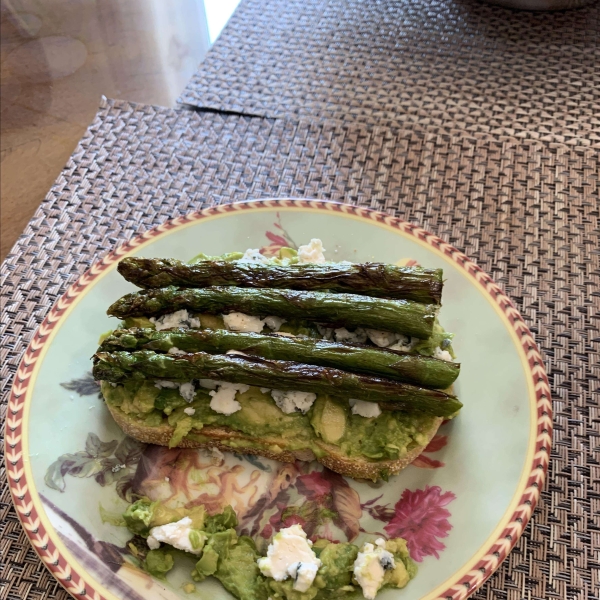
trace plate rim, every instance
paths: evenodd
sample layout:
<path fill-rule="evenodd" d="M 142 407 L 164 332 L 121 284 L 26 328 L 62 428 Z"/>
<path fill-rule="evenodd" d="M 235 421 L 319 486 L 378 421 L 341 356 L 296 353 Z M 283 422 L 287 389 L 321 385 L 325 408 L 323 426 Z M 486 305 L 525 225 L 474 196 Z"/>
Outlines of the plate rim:
<path fill-rule="evenodd" d="M 54 529 L 45 525 L 48 520 L 34 484 L 28 461 L 24 460 L 24 427 L 27 423 L 31 393 L 45 352 L 59 327 L 83 295 L 83 291 L 113 269 L 118 260 L 168 232 L 186 227 L 209 217 L 220 217 L 240 211 L 249 210 L 294 209 L 313 211 L 322 210 L 376 223 L 408 234 L 427 247 L 432 247 L 463 270 L 478 286 L 484 295 L 512 327 L 513 340 L 523 353 L 523 365 L 528 377 L 530 408 L 537 417 L 533 447 L 531 438 L 528 447 L 528 455 L 533 451 L 532 462 L 524 466 L 519 485 L 526 478 L 524 489 L 517 489 L 508 506 L 517 506 L 507 520 L 507 509 L 493 532 L 506 520 L 499 534 L 492 533 L 480 549 L 443 583 L 424 598 L 442 600 L 464 600 L 482 586 L 498 568 L 521 536 L 536 506 L 546 478 L 552 441 L 552 416 L 551 393 L 542 358 L 530 330 L 511 301 L 485 272 L 463 253 L 437 236 L 405 220 L 371 209 L 333 201 L 299 198 L 265 198 L 208 207 L 164 222 L 132 237 L 98 259 L 57 299 L 32 337 L 15 373 L 8 400 L 5 428 L 5 462 L 8 485 L 18 517 L 33 548 L 52 575 L 73 597 L 97 600 L 113 600 L 115 596 L 85 571 L 66 549 Z M 461 574 L 473 562 L 471 569 Z"/>

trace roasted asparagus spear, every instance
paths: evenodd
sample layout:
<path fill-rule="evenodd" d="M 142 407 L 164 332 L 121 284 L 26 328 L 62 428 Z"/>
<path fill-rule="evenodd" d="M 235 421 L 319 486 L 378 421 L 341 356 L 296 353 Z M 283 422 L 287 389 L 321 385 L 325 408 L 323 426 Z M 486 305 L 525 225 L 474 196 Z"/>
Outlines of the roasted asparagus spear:
<path fill-rule="evenodd" d="M 100 352 L 95 353 L 93 372 L 95 379 L 118 383 L 133 377 L 155 379 L 188 381 L 193 379 L 204 378 L 284 390 L 295 390 L 333 395 L 348 399 L 356 399 L 380 403 L 382 409 L 388 408 L 393 410 L 418 411 L 435 416 L 448 417 L 454 415 L 462 406 L 461 402 L 454 396 L 438 391 L 377 377 L 349 373 L 336 369 L 293 362 L 232 355 L 215 355 L 199 352 L 175 357 L 150 351 L 122 352 Z"/>
<path fill-rule="evenodd" d="M 317 340 L 305 337 L 289 337 L 251 333 L 238 333 L 225 330 L 211 330 L 173 329 L 165 331 L 157 331 L 150 329 L 133 328 L 114 331 L 102 344 L 101 350 L 109 352 L 124 350 L 128 351 L 147 350 L 166 353 L 175 348 L 188 353 L 203 352 L 222 355 L 231 350 L 272 360 L 283 360 L 336 368 L 346 371 L 374 375 L 433 388 L 445 389 L 454 382 L 460 371 L 460 364 L 434 358 L 386 349 Z"/>
<path fill-rule="evenodd" d="M 380 263 L 353 264 L 349 263 L 313 264 L 294 264 L 285 266 L 238 261 L 206 260 L 191 265 L 175 259 L 128 257 L 119 262 L 118 271 L 127 280 L 142 288 L 155 288 L 173 285 L 183 287 L 231 286 L 257 288 L 284 288 L 298 290 L 318 290 L 366 295 L 376 297 L 413 300 L 418 302 L 440 304 L 443 282 L 441 269 L 428 269 L 417 267 L 401 267 Z"/>
<path fill-rule="evenodd" d="M 184 309 L 200 312 L 216 313 L 241 312 L 252 315 L 272 315 L 288 318 L 295 318 L 349 327 L 361 326 L 404 334 L 422 339 L 426 339 L 431 336 L 438 306 L 405 300 L 394 300 L 342 293 L 338 294 L 314 291 L 300 291 L 284 289 L 260 289 L 223 286 L 198 289 L 169 286 L 164 288 L 151 289 L 125 295 L 109 307 L 107 314 L 121 318 L 141 316 L 156 316 Z"/>

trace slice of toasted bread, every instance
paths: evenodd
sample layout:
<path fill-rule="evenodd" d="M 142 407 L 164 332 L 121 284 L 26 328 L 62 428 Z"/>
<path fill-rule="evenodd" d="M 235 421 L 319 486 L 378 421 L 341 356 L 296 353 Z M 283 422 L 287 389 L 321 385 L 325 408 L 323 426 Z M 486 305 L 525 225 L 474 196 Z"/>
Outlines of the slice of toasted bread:
<path fill-rule="evenodd" d="M 199 430 L 192 430 L 190 435 L 186 436 L 177 447 L 184 448 L 200 448 L 215 447 L 223 451 L 230 451 L 247 454 L 255 454 L 282 462 L 309 461 L 316 460 L 331 470 L 352 478 L 376 481 L 399 472 L 417 458 L 436 433 L 444 419 L 436 418 L 427 432 L 425 444 L 412 447 L 404 457 L 395 460 L 379 461 L 371 461 L 364 458 L 349 457 L 342 454 L 339 447 L 319 440 L 315 442 L 318 447 L 318 456 L 310 449 L 293 450 L 284 448 L 280 439 L 255 438 L 226 427 L 206 426 Z M 166 423 L 159 426 L 146 426 L 131 418 L 120 410 L 106 403 L 116 422 L 127 435 L 141 442 L 167 446 L 175 429 Z"/>

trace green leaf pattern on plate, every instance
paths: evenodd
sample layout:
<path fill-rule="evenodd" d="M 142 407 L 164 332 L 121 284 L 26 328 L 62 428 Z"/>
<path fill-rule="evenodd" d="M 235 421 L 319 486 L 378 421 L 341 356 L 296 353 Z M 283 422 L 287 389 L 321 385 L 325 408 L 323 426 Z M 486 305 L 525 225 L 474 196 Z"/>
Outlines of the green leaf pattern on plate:
<path fill-rule="evenodd" d="M 96 434 L 89 432 L 86 441 L 85 450 L 62 455 L 48 467 L 44 480 L 48 487 L 64 493 L 66 487 L 65 476 L 69 475 L 73 477 L 84 478 L 94 477 L 95 481 L 102 487 L 110 485 L 116 482 L 116 489 L 118 496 L 129 502 L 131 501 L 131 483 L 138 463 L 141 457 L 145 445 L 126 437 L 121 442 L 114 440 L 103 442 Z"/>

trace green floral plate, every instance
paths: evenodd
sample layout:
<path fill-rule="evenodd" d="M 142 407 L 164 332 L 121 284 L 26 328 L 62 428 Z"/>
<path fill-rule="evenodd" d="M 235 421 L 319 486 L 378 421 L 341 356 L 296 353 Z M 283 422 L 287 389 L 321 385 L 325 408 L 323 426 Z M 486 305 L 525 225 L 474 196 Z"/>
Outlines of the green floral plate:
<path fill-rule="evenodd" d="M 375 535 L 405 538 L 420 573 L 405 589 L 382 591 L 380 600 L 463 599 L 476 590 L 500 564 L 522 533 L 534 509 L 545 478 L 551 441 L 551 408 L 549 387 L 540 355 L 530 333 L 517 311 L 492 280 L 462 253 L 418 227 L 381 213 L 341 204 L 296 200 L 266 200 L 217 207 L 166 222 L 119 247 L 85 273 L 51 309 L 26 351 L 13 384 L 7 416 L 6 467 L 14 503 L 32 545 L 51 572 L 75 598 L 143 600 L 185 598 L 222 599 L 230 597 L 215 580 L 192 586 L 189 574 L 193 564 L 181 561 L 164 582 L 154 580 L 138 568 L 119 518 L 133 492 L 173 501 L 200 502 L 215 510 L 231 503 L 239 515 L 240 531 L 254 537 L 263 549 L 274 530 L 300 522 L 310 535 L 360 542 Z M 465 405 L 458 419 L 444 425 L 422 455 L 409 467 L 385 483 L 355 482 L 323 469 L 317 464 L 283 464 L 256 457 L 229 454 L 224 458 L 205 452 L 145 446 L 125 437 L 107 412 L 90 373 L 90 360 L 101 334 L 115 325 L 104 313 L 111 302 L 133 288 L 116 273 L 117 260 L 129 254 L 187 259 L 201 252 L 214 254 L 260 247 L 264 253 L 306 242 L 315 236 L 323 240 L 329 259 L 386 262 L 442 267 L 447 278 L 441 322 L 456 335 L 454 346 L 463 368 L 455 389 Z"/>

